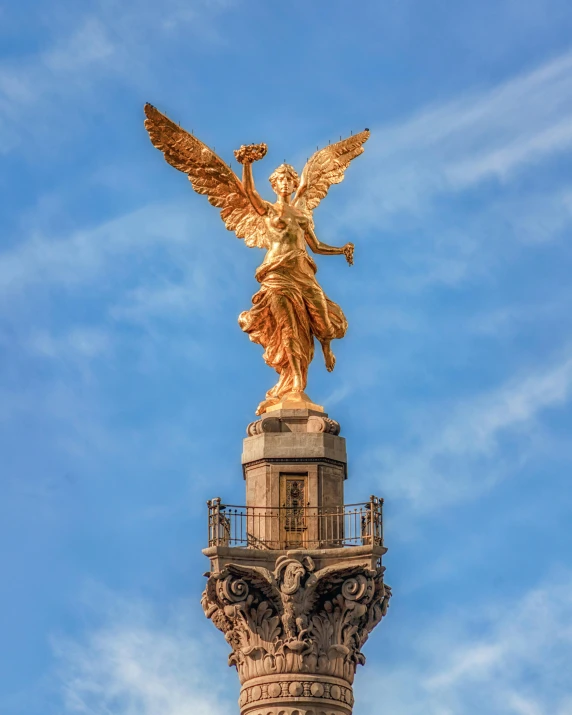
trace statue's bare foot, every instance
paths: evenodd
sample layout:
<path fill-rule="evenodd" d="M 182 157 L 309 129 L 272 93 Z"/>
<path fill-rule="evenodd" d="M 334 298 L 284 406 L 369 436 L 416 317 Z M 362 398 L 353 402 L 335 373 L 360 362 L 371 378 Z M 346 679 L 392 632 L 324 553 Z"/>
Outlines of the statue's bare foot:
<path fill-rule="evenodd" d="M 326 341 L 322 343 L 322 348 L 325 361 L 326 369 L 330 372 L 334 370 L 336 359 L 331 348 L 330 341 Z"/>

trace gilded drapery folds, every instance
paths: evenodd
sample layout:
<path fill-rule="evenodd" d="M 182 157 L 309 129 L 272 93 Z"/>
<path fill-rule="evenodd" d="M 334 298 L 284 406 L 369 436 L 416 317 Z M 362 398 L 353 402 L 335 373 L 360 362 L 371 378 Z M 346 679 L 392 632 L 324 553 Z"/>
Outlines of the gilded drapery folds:
<path fill-rule="evenodd" d="M 239 325 L 249 336 L 251 340 L 263 346 L 265 350 L 263 356 L 265 362 L 279 373 L 280 378 L 277 384 L 266 393 L 267 400 L 278 399 L 294 390 L 294 373 L 288 368 L 293 357 L 300 362 L 304 384 L 307 382 L 308 369 L 314 353 L 314 336 L 321 342 L 344 337 L 347 327 L 347 321 L 339 305 L 327 298 L 315 277 L 317 268 L 314 262 L 305 250 L 295 250 L 282 255 L 258 268 L 254 276 L 261 285 L 260 290 L 253 296 L 253 307 L 239 315 Z M 321 308 L 326 305 L 327 323 Z"/>

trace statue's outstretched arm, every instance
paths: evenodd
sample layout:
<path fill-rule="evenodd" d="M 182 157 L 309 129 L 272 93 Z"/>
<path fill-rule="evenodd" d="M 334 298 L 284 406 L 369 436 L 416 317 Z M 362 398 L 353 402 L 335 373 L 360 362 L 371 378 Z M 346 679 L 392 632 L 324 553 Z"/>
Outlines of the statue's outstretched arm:
<path fill-rule="evenodd" d="M 244 145 L 234 152 L 237 161 L 243 165 L 243 171 L 242 184 L 249 200 L 256 212 L 260 215 L 264 215 L 268 212 L 267 204 L 260 196 L 255 188 L 252 170 L 252 163 L 261 159 L 267 154 L 267 145 L 263 144 L 258 144 Z"/>
<path fill-rule="evenodd" d="M 252 169 L 252 164 L 246 161 L 243 165 L 243 173 L 242 182 L 247 195 L 252 205 L 259 215 L 265 215 L 268 209 L 265 201 L 259 195 L 255 188 Z"/>
<path fill-rule="evenodd" d="M 305 236 L 307 242 L 312 251 L 317 254 L 326 255 L 345 255 L 349 265 L 353 264 L 354 243 L 348 243 L 341 247 L 337 247 L 331 246 L 320 241 L 315 234 L 312 227 L 308 226 L 306 229 Z"/>

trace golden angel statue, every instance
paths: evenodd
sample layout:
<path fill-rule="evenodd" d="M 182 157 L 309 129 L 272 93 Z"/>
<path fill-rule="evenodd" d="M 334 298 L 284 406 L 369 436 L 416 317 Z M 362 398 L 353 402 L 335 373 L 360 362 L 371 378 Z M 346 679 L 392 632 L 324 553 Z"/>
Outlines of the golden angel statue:
<path fill-rule="evenodd" d="M 308 252 L 308 247 L 318 255 L 344 255 L 349 265 L 353 263 L 354 244 L 348 243 L 341 247 L 333 247 L 321 242 L 315 234 L 312 212 L 326 195 L 331 185 L 342 181 L 350 161 L 364 152 L 363 145 L 370 135 L 367 129 L 316 152 L 309 159 L 300 178 L 292 166 L 283 163 L 272 173 L 269 179 L 277 198 L 275 204 L 264 200 L 255 189 L 251 164 L 263 158 L 268 150 L 265 144 L 243 146 L 234 152 L 237 160 L 243 167 L 242 181 L 216 153 L 152 106 L 145 104 L 146 125 L 152 144 L 162 152 L 167 162 L 180 171 L 186 173 L 195 191 L 207 195 L 209 202 L 221 210 L 221 216 L 227 228 L 244 240 L 247 246 L 266 249 L 266 256 L 254 275 L 261 287 L 253 297 L 251 309 L 240 314 L 239 324 L 252 340 L 264 348 L 264 361 L 279 373 L 278 383 L 269 390 L 257 409 L 257 414 L 286 405 L 308 406 L 313 404 L 305 394 L 308 369 L 314 353 L 314 337 L 320 342 L 327 370 L 331 372 L 336 364 L 330 341 L 345 336 L 347 321 L 340 307 L 327 297 L 315 277 L 317 267 Z"/>

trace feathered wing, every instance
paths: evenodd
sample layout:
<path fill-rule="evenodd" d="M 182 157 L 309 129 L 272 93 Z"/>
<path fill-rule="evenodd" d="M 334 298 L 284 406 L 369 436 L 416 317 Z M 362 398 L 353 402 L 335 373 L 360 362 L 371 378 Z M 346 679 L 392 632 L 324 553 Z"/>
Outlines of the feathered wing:
<path fill-rule="evenodd" d="M 370 136 L 370 130 L 365 130 L 348 138 L 327 146 L 313 154 L 307 162 L 302 174 L 301 181 L 293 202 L 295 206 L 304 210 L 312 211 L 326 195 L 331 185 L 339 183 L 343 180 L 345 171 L 353 159 L 362 154 L 364 150 L 363 145 Z"/>
<path fill-rule="evenodd" d="M 210 148 L 176 124 L 150 104 L 145 104 L 145 125 L 154 146 L 162 152 L 166 161 L 181 172 L 186 173 L 195 191 L 208 197 L 209 202 L 221 210 L 221 216 L 228 230 L 232 231 L 250 247 L 267 248 L 266 234 L 263 219 L 253 208 L 239 179 L 228 165 L 223 162 Z"/>

